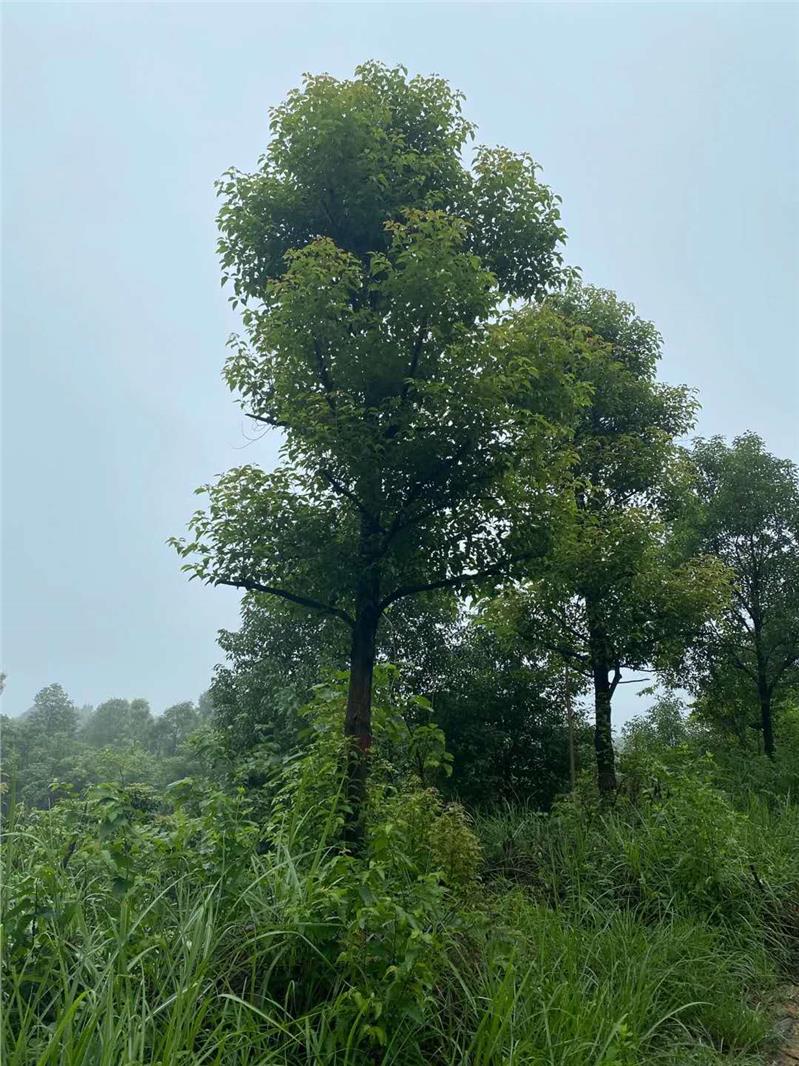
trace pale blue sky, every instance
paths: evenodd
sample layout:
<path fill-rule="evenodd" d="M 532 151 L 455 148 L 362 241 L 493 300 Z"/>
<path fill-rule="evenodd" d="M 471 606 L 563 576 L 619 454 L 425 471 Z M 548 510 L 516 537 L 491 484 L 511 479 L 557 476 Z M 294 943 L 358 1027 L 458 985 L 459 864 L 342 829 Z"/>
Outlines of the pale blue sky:
<path fill-rule="evenodd" d="M 665 338 L 664 378 L 700 388 L 703 434 L 757 430 L 775 453 L 798 458 L 799 211 L 797 201 L 799 134 L 799 6 L 788 4 L 290 4 L 5 4 L 3 8 L 3 667 L 9 674 L 4 711 L 19 714 L 43 684 L 59 680 L 80 704 L 116 696 L 147 696 L 156 710 L 201 692 L 217 659 L 216 630 L 237 623 L 237 594 L 187 583 L 165 538 L 182 530 L 195 502 L 191 489 L 233 464 L 274 459 L 274 443 L 246 444 L 243 423 L 219 377 L 226 336 L 237 323 L 218 285 L 212 181 L 230 164 L 251 169 L 266 140 L 266 110 L 308 71 L 346 75 L 366 57 L 404 63 L 414 72 L 440 72 L 467 93 L 467 114 L 480 124 L 480 140 L 531 151 L 562 200 L 570 260 L 593 282 L 614 288 L 658 324 Z"/>

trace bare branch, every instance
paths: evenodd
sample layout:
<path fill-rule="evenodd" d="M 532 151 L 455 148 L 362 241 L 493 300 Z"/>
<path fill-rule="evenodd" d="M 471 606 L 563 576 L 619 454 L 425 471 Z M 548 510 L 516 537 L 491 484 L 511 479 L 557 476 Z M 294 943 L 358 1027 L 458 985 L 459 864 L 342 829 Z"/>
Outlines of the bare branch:
<path fill-rule="evenodd" d="M 250 412 L 244 412 L 246 417 L 248 417 L 256 421 L 264 423 L 275 428 L 285 428 L 287 424 L 271 417 L 260 415 Z"/>

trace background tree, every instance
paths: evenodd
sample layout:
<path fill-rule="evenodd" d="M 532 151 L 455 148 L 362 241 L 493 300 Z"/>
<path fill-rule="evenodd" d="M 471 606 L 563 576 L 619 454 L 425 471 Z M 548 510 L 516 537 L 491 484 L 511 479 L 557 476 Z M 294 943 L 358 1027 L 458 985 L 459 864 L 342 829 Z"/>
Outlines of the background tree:
<path fill-rule="evenodd" d="M 253 466 L 232 471 L 208 488 L 209 506 L 191 521 L 192 538 L 177 544 L 193 577 L 271 595 L 335 619 L 350 629 L 350 680 L 344 732 L 354 740 L 349 791 L 354 808 L 361 804 L 371 737 L 371 686 L 380 618 L 404 597 L 440 588 L 458 589 L 506 573 L 513 562 L 544 550 L 546 517 L 552 506 L 553 429 L 541 415 L 568 406 L 570 395 L 560 369 L 569 338 L 556 314 L 496 320 L 504 300 L 538 295 L 562 276 L 557 200 L 537 180 L 532 160 L 502 150 L 478 151 L 473 171 L 464 167 L 460 153 L 472 130 L 461 114 L 459 96 L 440 78 L 408 78 L 403 70 L 368 64 L 352 80 L 312 77 L 272 113 L 272 140 L 255 175 L 229 174 L 219 187 L 225 201 L 220 214 L 222 264 L 243 310 L 249 344 L 235 339 L 225 374 L 251 418 L 284 431 L 283 465 L 269 474 Z M 518 492 L 523 467 L 527 492 Z"/>
<path fill-rule="evenodd" d="M 546 302 L 584 332 L 591 350 L 570 361 L 573 374 L 590 390 L 590 400 L 578 413 L 573 445 L 576 457 L 573 469 L 574 505 L 570 529 L 562 529 L 553 553 L 526 588 L 510 591 L 499 608 L 532 644 L 558 651 L 593 687 L 595 718 L 594 740 L 600 791 L 607 793 L 617 787 L 612 736 L 612 699 L 625 670 L 640 670 L 679 652 L 720 596 L 720 569 L 709 559 L 695 558 L 682 562 L 671 542 L 664 497 L 678 455 L 676 440 L 692 426 L 695 404 L 685 386 L 667 386 L 655 378 L 662 340 L 652 324 L 638 318 L 633 307 L 606 290 L 573 284 L 565 293 L 551 296 Z"/>
<path fill-rule="evenodd" d="M 547 810 L 557 795 L 567 791 L 570 783 L 569 740 L 562 665 L 557 656 L 544 652 L 539 658 L 530 657 L 530 644 L 513 631 L 499 632 L 478 617 L 471 618 L 450 638 L 435 687 L 425 693 L 432 701 L 434 721 L 443 729 L 454 764 L 446 788 L 464 802 L 486 808 L 505 801 Z M 590 734 L 581 715 L 576 715 L 575 742 L 578 764 Z"/>
<path fill-rule="evenodd" d="M 715 553 L 734 574 L 731 604 L 722 618 L 706 626 L 688 657 L 687 685 L 697 694 L 707 714 L 736 712 L 737 734 L 745 738 L 752 708 L 766 754 L 775 755 L 774 710 L 782 695 L 797 684 L 799 669 L 799 473 L 795 464 L 769 454 L 759 436 L 749 433 L 738 437 L 729 445 L 720 437 L 697 441 L 692 452 L 696 470 L 696 507 L 684 511 L 693 550 Z"/>
<path fill-rule="evenodd" d="M 215 721 L 231 754 L 246 752 L 264 742 L 285 753 L 296 747 L 306 724 L 298 712 L 310 700 L 312 687 L 327 675 L 347 669 L 349 652 L 346 629 L 328 616 L 300 608 L 274 597 L 247 593 L 242 602 L 240 630 L 220 632 L 219 642 L 227 660 L 216 669 L 211 689 Z M 378 633 L 375 659 L 399 667 L 399 684 L 410 692 L 427 695 L 434 688 L 449 650 L 449 632 L 458 625 L 458 604 L 450 593 L 430 593 L 398 601 Z"/>
<path fill-rule="evenodd" d="M 40 690 L 35 696 L 33 705 L 27 713 L 30 725 L 47 735 L 62 735 L 74 737 L 78 720 L 77 708 L 60 684 L 54 683 Z"/>
<path fill-rule="evenodd" d="M 21 801 L 33 806 L 47 807 L 58 798 L 58 792 L 50 787 L 57 781 L 69 778 L 79 747 L 76 737 L 78 712 L 73 702 L 61 685 L 56 683 L 47 686 L 38 692 L 34 698 L 33 706 L 18 719 L 2 718 L 2 748 L 3 778 L 6 789 L 6 804 Z"/>
<path fill-rule="evenodd" d="M 177 755 L 181 747 L 201 724 L 200 714 L 192 701 L 183 701 L 168 708 L 159 716 L 153 720 L 148 732 L 148 743 L 152 750 L 161 756 L 170 757 Z"/>
<path fill-rule="evenodd" d="M 119 698 L 112 698 L 98 705 L 81 729 L 81 739 L 95 747 L 104 747 L 125 748 L 135 745 L 146 746 L 153 721 L 148 701 L 141 699 L 130 700 Z"/>

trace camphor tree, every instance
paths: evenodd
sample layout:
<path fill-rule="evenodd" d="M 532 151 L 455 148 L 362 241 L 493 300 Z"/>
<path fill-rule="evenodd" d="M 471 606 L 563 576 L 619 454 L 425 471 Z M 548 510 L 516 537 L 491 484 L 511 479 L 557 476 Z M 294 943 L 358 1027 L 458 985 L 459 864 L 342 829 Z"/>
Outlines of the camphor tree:
<path fill-rule="evenodd" d="M 653 326 L 637 317 L 633 307 L 606 290 L 573 284 L 563 293 L 552 296 L 546 303 L 585 331 L 591 354 L 574 360 L 574 372 L 591 390 L 591 400 L 579 413 L 574 441 L 572 526 L 561 531 L 555 550 L 527 584 L 506 593 L 491 612 L 496 622 L 517 627 L 532 645 L 559 652 L 576 674 L 574 688 L 587 681 L 593 689 L 595 716 L 594 738 L 599 789 L 607 794 L 617 787 L 612 736 L 612 699 L 625 670 L 639 670 L 673 658 L 716 605 L 723 591 L 722 568 L 711 558 L 682 559 L 672 544 L 664 495 L 679 452 L 675 440 L 692 426 L 694 405 L 687 388 L 664 385 L 655 378 L 662 340 Z"/>
<path fill-rule="evenodd" d="M 209 507 L 193 516 L 189 541 L 176 541 L 190 574 L 206 581 L 264 593 L 334 618 L 350 631 L 350 681 L 343 730 L 353 740 L 348 781 L 351 809 L 361 810 L 371 738 L 371 689 L 378 625 L 385 612 L 403 598 L 434 589 L 459 589 L 508 573 L 514 563 L 544 550 L 549 513 L 556 509 L 552 465 L 560 460 L 558 416 L 568 419 L 575 397 L 559 366 L 574 339 L 556 314 L 501 314 L 512 298 L 536 298 L 565 275 L 559 247 L 563 238 L 555 196 L 537 180 L 534 162 L 501 149 L 478 149 L 472 170 L 462 164 L 461 151 L 473 128 L 461 115 L 460 98 L 441 78 L 408 78 L 404 71 L 367 63 L 348 81 L 312 76 L 271 113 L 272 138 L 256 174 L 229 173 L 221 183 L 220 248 L 225 278 L 231 280 L 249 339 L 234 338 L 225 374 L 250 418 L 283 431 L 282 465 L 268 473 L 252 465 L 233 470 L 205 489 Z"/>
<path fill-rule="evenodd" d="M 697 441 L 692 452 L 696 471 L 696 506 L 686 512 L 692 529 L 694 550 L 715 553 L 733 573 L 732 599 L 725 614 L 706 627 L 690 651 L 685 684 L 707 704 L 718 703 L 740 711 L 733 719 L 739 723 L 747 707 L 755 708 L 765 753 L 773 757 L 775 750 L 773 711 L 780 694 L 799 681 L 799 476 L 796 465 L 769 454 L 759 436 L 749 432 L 728 444 L 720 437 Z"/>

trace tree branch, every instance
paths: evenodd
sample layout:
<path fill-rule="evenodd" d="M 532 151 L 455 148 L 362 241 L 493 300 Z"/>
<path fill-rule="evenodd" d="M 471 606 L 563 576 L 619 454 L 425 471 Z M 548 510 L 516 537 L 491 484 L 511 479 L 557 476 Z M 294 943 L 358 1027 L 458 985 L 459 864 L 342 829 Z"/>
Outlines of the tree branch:
<path fill-rule="evenodd" d="M 366 518 L 371 522 L 376 523 L 376 519 L 353 491 L 349 489 L 339 480 L 326 469 L 320 469 L 320 474 L 323 478 L 334 491 L 344 498 L 348 499 L 362 514 Z"/>
<path fill-rule="evenodd" d="M 436 580 L 431 582 L 402 586 L 386 596 L 379 606 L 382 611 L 399 599 L 410 595 L 442 589 L 456 589 L 474 582 L 478 582 L 488 577 L 495 576 L 507 571 L 513 565 L 535 556 L 535 552 L 528 552 L 473 574 L 463 574 Z"/>
<path fill-rule="evenodd" d="M 426 489 L 434 487 L 437 483 L 441 483 L 466 453 L 469 447 L 469 440 L 461 444 L 453 455 L 448 459 L 443 461 L 435 471 L 428 477 L 417 481 L 398 508 L 393 521 L 388 529 L 386 537 L 387 546 L 397 533 L 425 517 L 429 517 L 448 506 L 448 502 L 439 498 L 436 502 L 435 506 L 427 508 L 419 514 L 410 517 L 403 521 L 403 517 L 411 506 L 418 501 Z M 473 485 L 488 479 L 486 475 L 473 479 Z"/>
<path fill-rule="evenodd" d="M 410 366 L 401 393 L 401 397 L 403 401 L 407 398 L 411 380 L 415 377 L 427 329 L 427 322 L 425 319 L 420 326 L 418 334 L 413 348 Z"/>
<path fill-rule="evenodd" d="M 218 578 L 213 580 L 213 584 L 245 589 L 249 591 L 272 595 L 286 600 L 292 603 L 330 615 L 339 619 L 351 628 L 354 628 L 354 620 L 350 614 L 342 609 L 307 596 L 291 592 L 288 590 L 277 587 L 264 585 L 246 578 L 235 579 L 227 578 Z"/>
<path fill-rule="evenodd" d="M 587 655 L 579 652 L 569 646 L 550 642 L 540 636 L 536 638 L 542 647 L 549 651 L 555 652 L 565 659 L 568 658 L 580 664 L 587 677 L 590 673 L 590 663 Z"/>
<path fill-rule="evenodd" d="M 614 666 L 614 674 L 610 686 L 610 696 L 612 697 L 621 681 L 621 669 L 618 661 Z"/>
<path fill-rule="evenodd" d="M 244 412 L 245 416 L 268 425 L 275 428 L 285 428 L 287 424 L 271 417 L 256 414 L 251 412 Z"/>

